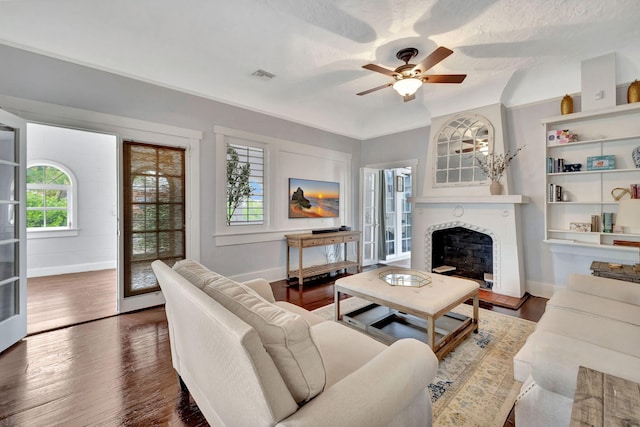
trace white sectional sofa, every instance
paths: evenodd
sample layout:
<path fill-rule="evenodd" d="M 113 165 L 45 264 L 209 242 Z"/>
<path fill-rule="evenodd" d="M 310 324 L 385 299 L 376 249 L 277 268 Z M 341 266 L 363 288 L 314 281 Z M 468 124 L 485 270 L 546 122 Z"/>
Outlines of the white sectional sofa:
<path fill-rule="evenodd" d="M 576 274 L 571 276 L 566 288 L 556 291 L 547 304 L 546 309 L 534 332 L 514 358 L 514 375 L 516 380 L 524 382 L 516 406 L 516 426 L 521 427 L 537 426 L 556 427 L 569 425 L 577 377 L 578 367 L 583 366 L 640 383 L 640 284 L 593 276 Z"/>
<path fill-rule="evenodd" d="M 389 347 L 360 332 L 332 321 L 328 321 L 295 305 L 275 301 L 269 283 L 262 279 L 240 284 L 210 271 L 194 261 L 185 260 L 177 263 L 173 269 L 160 261 L 155 261 L 152 266 L 166 300 L 172 363 L 179 376 L 181 385 L 189 391 L 209 423 L 214 426 L 342 426 L 347 427 L 370 426 L 431 426 L 432 409 L 427 387 L 436 375 L 438 360 L 425 343 L 412 339 L 399 340 Z"/>

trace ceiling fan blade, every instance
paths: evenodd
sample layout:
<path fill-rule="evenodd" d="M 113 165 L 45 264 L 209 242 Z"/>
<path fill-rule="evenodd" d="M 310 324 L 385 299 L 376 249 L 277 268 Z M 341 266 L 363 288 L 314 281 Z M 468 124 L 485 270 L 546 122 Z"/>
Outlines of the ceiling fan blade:
<path fill-rule="evenodd" d="M 453 53 L 453 51 L 445 47 L 439 47 L 424 59 L 412 69 L 412 72 L 417 72 L 418 69 L 420 72 L 424 72 L 430 69 Z"/>
<path fill-rule="evenodd" d="M 467 75 L 465 74 L 449 74 L 447 75 L 432 75 L 420 76 L 420 79 L 425 83 L 462 83 L 465 79 Z"/>
<path fill-rule="evenodd" d="M 403 97 L 404 102 L 406 102 L 416 99 L 415 94 L 413 94 L 404 96 Z"/>
<path fill-rule="evenodd" d="M 370 93 L 393 85 L 393 83 L 387 83 L 387 84 L 377 87 L 370 89 L 356 94 L 359 96 L 365 95 Z"/>
<path fill-rule="evenodd" d="M 361 67 L 367 69 L 369 69 L 368 70 L 384 74 L 393 77 L 399 75 L 398 73 L 393 70 L 385 68 L 381 66 L 374 64 L 368 64 Z"/>

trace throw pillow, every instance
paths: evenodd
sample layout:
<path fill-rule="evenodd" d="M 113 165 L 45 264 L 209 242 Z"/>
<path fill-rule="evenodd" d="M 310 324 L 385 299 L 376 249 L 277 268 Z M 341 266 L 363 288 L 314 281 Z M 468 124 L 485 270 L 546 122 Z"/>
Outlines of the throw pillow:
<path fill-rule="evenodd" d="M 210 270 L 201 264 L 195 261 L 188 259 L 178 261 L 174 264 L 173 269 L 194 285 L 200 289 L 202 289 L 210 282 L 220 279 L 222 276 Z"/>
<path fill-rule="evenodd" d="M 247 323 L 257 332 L 266 350 L 273 360 L 290 392 L 297 403 L 302 403 L 311 399 L 323 390 L 325 383 L 325 371 L 323 361 L 319 350 L 312 338 L 309 324 L 300 316 L 276 306 L 270 303 L 245 286 L 227 279 L 205 285 L 204 291 L 227 309 Z"/>

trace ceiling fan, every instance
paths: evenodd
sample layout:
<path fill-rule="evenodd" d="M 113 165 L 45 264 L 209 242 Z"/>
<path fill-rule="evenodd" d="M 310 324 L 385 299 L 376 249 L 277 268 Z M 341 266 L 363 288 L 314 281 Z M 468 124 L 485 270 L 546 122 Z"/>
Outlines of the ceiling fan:
<path fill-rule="evenodd" d="M 408 62 L 418 54 L 418 49 L 414 48 L 405 48 L 397 52 L 396 57 L 406 63 L 393 70 L 374 64 L 368 64 L 361 67 L 366 69 L 393 77 L 394 81 L 356 94 L 360 96 L 391 86 L 402 96 L 405 102 L 415 99 L 415 92 L 420 88 L 423 83 L 461 83 L 466 78 L 466 74 L 455 74 L 425 75 L 424 73 L 433 67 L 453 53 L 453 51 L 445 47 L 439 47 L 418 64 L 411 64 Z"/>

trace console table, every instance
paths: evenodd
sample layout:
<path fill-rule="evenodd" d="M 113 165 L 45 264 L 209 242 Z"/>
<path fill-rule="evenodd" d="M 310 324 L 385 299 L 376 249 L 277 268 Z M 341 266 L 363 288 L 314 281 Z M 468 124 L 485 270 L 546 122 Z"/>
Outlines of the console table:
<path fill-rule="evenodd" d="M 640 406 L 640 384 L 588 368 L 580 366 L 578 373 L 571 418 L 570 427 L 576 427 L 591 426 L 595 427 L 616 426 L 636 426 L 640 424 L 640 414 L 637 410 Z"/>
<path fill-rule="evenodd" d="M 312 233 L 290 234 L 285 236 L 287 244 L 287 279 L 297 276 L 299 286 L 302 287 L 304 279 L 314 276 L 335 271 L 344 270 L 351 267 L 356 267 L 359 273 L 361 269 L 360 240 L 361 231 L 337 231 L 339 232 L 321 233 L 316 234 Z M 344 244 L 344 257 L 342 261 L 307 267 L 303 267 L 303 254 L 305 248 L 333 245 Z M 298 248 L 298 268 L 291 270 L 290 256 L 291 248 Z M 357 261 L 350 261 L 347 255 L 348 243 L 352 243 L 356 244 Z"/>

